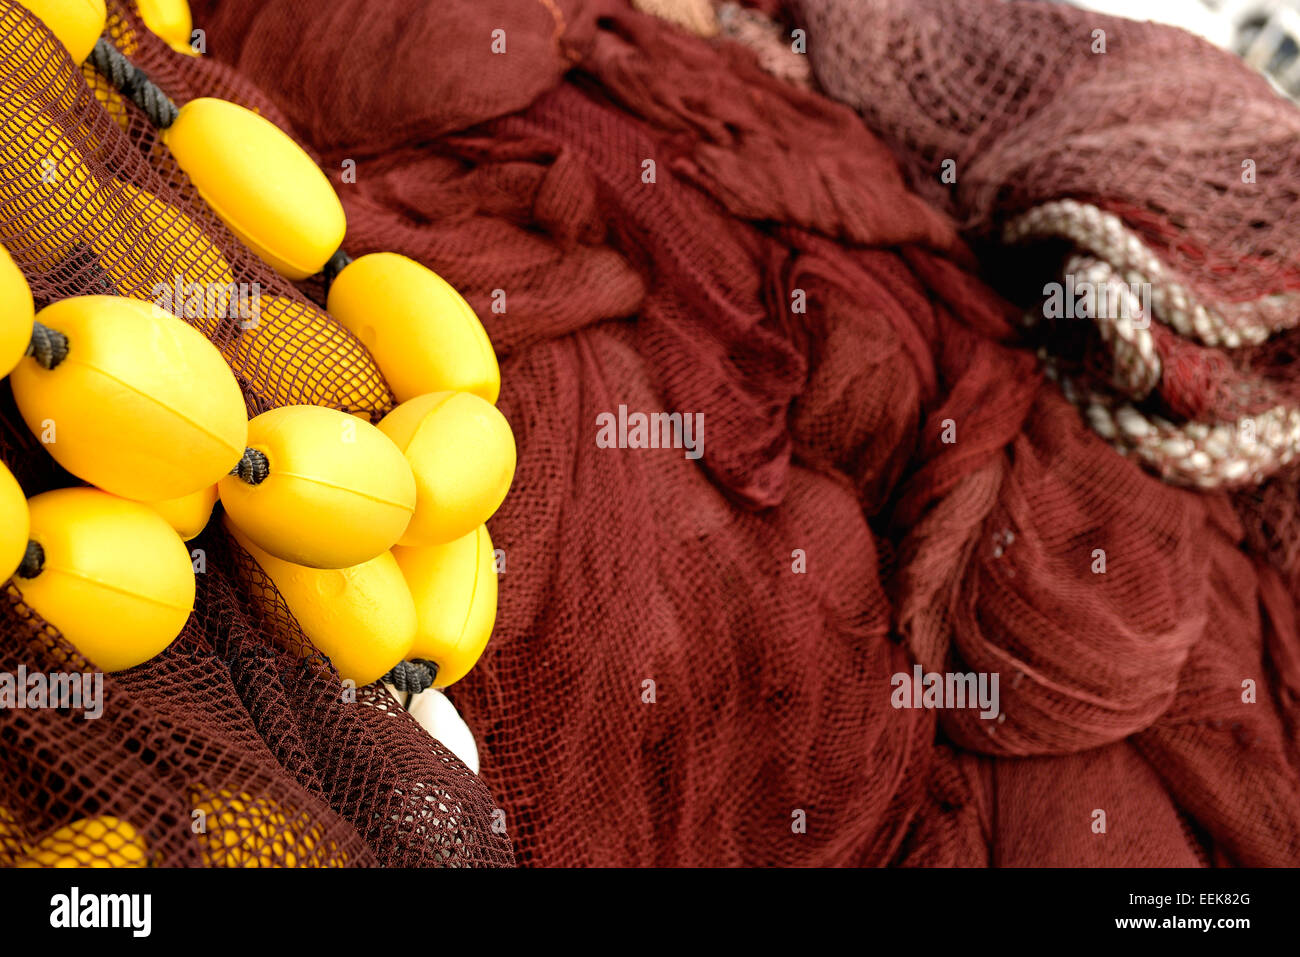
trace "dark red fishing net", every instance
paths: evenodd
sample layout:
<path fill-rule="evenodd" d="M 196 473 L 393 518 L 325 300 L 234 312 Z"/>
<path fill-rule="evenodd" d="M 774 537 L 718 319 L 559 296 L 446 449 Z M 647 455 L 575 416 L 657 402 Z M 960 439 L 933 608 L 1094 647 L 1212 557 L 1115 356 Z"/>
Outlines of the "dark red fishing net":
<path fill-rule="evenodd" d="M 0 713 L 3 799 L 30 833 L 92 813 L 114 813 L 146 831 L 168 861 L 198 862 L 202 845 L 189 833 L 186 782 L 269 797 L 320 824 L 348 862 L 509 862 L 511 849 L 490 827 L 498 806 L 518 860 L 533 864 L 1251 865 L 1300 863 L 1296 491 L 1285 476 L 1233 493 L 1175 489 L 1114 451 L 1048 379 L 1017 325 L 1019 310 L 990 288 L 1020 261 L 995 244 L 1002 221 L 1055 198 L 1080 199 L 1119 211 L 1204 294 L 1226 302 L 1293 288 L 1300 147 L 1279 133 L 1298 115 L 1231 58 L 1165 30 L 1035 4 L 764 3 L 805 30 L 815 77 L 841 103 L 770 76 L 743 45 L 701 39 L 617 0 L 451 0 L 430 6 L 370 0 L 224 0 L 193 5 L 210 54 L 198 61 L 175 54 L 130 21 L 135 59 L 178 101 L 208 93 L 254 106 L 305 142 L 337 185 L 348 214 L 347 251 L 395 250 L 429 264 L 469 298 L 502 356 L 502 407 L 520 446 L 516 484 L 489 528 L 505 556 L 496 633 L 478 667 L 450 693 L 480 741 L 482 786 L 369 690 L 370 707 L 340 704 L 337 678 L 278 649 L 297 634 L 283 610 L 268 616 L 213 527 L 196 619 L 177 649 L 112 682 L 119 705 L 97 723 L 32 712 Z M 19 76 L 11 80 L 85 152 L 87 165 L 150 190 L 190 216 L 238 274 L 298 303 L 288 373 L 278 344 L 233 350 L 252 408 L 308 400 L 377 414 L 392 401 L 366 353 L 319 311 L 320 282 L 295 290 L 272 277 L 215 221 L 129 105 L 124 133 L 84 88 L 71 107 Z M 0 195 L 0 235 L 43 299 L 89 290 L 99 273 L 67 248 L 76 237 L 33 237 L 18 188 Z M 891 707 L 891 675 L 924 669 L 999 673 L 1001 717 Z M 704 454 L 597 446 L 597 415 L 628 411 L 702 413 Z M 2 453 L 30 493 L 58 480 L 9 407 Z M 1223 367 L 1285 384 L 1285 334 L 1251 356 L 1225 355 Z M 131 271 L 172 269 L 159 250 L 146 240 L 120 244 Z M 1262 194 L 1235 191 L 1243 139 L 1251 128 Z M 1177 378 L 1211 418 L 1224 386 L 1209 374 Z M 1108 68 L 1075 63 L 1097 24 L 1108 31 Z M 942 158 L 958 159 L 959 187 L 934 185 Z M 5 665 L 50 660 L 15 641 Z M 1258 126 L 1233 127 L 1227 103 Z"/>
<path fill-rule="evenodd" d="M 197 607 L 183 634 L 166 652 L 137 669 L 104 676 L 102 716 L 86 719 L 86 709 L 0 708 L 0 865 L 26 860 L 38 841 L 58 828 L 95 817 L 105 822 L 108 836 L 67 840 L 57 849 L 86 864 L 129 840 L 141 842 L 147 864 L 240 866 L 507 865 L 514 861 L 509 839 L 492 827 L 496 803 L 481 782 L 419 727 L 380 685 L 352 691 L 307 643 L 270 582 L 215 523 L 190 545 L 196 557 Z M 0 2 L 0 239 L 26 275 L 38 305 L 72 295 L 117 291 L 152 301 L 155 282 L 259 282 L 267 301 L 258 330 L 240 337 L 240 317 L 197 323 L 222 348 L 244 387 L 250 410 L 306 401 L 378 415 L 393 403 L 382 376 L 359 342 L 241 246 L 194 193 L 143 116 L 86 67 L 83 77 L 48 31 L 15 4 Z M 284 124 L 269 101 L 210 59 L 200 61 L 172 53 L 125 10 L 114 6 L 110 31 L 118 46 L 155 74 L 175 99 L 214 94 L 237 100 Z M 0 615 L 0 670 L 9 675 L 90 670 L 53 628 L 21 604 L 16 587 L 8 585 Z M 7 383 L 0 398 L 0 455 L 29 495 L 76 481 L 60 471 L 18 415 Z"/>

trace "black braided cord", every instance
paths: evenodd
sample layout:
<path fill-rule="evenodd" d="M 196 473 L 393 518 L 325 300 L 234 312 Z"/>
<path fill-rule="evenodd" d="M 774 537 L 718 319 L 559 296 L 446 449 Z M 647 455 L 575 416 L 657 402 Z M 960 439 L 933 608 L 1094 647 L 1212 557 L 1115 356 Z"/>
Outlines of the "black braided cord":
<path fill-rule="evenodd" d="M 436 663 L 422 659 L 416 659 L 412 661 L 402 661 L 383 677 L 383 681 L 393 685 L 399 693 L 419 693 L 433 686 L 439 669 Z"/>
<path fill-rule="evenodd" d="M 340 272 L 354 260 L 340 247 L 323 266 L 323 275 L 326 293 L 328 292 Z"/>
<path fill-rule="evenodd" d="M 263 452 L 252 448 L 246 448 L 239 462 L 232 468 L 228 474 L 236 476 L 248 484 L 256 486 L 262 483 L 269 475 L 269 460 Z"/>
<path fill-rule="evenodd" d="M 141 108 L 156 128 L 165 129 L 173 124 L 179 112 L 175 103 L 150 79 L 146 73 L 138 68 L 105 37 L 100 37 L 91 53 L 90 59 L 95 69 L 105 77 L 113 87 Z"/>
<path fill-rule="evenodd" d="M 14 574 L 19 577 L 30 579 L 37 577 L 43 570 L 45 554 L 42 546 L 35 541 L 29 540 L 21 563 Z"/>
<path fill-rule="evenodd" d="M 31 337 L 25 354 L 34 358 L 44 369 L 51 370 L 58 366 L 66 357 L 69 351 L 69 342 L 66 335 L 39 322 L 34 322 Z"/>

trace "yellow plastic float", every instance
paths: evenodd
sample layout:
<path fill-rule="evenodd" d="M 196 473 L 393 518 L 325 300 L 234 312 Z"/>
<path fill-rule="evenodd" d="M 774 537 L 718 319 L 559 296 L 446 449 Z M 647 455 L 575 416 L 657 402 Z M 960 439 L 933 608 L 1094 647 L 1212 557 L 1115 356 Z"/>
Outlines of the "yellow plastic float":
<path fill-rule="evenodd" d="M 131 114 L 126 99 L 111 83 L 105 76 L 89 65 L 83 65 L 82 74 L 96 99 L 110 116 L 118 127 L 125 132 L 129 130 Z"/>
<path fill-rule="evenodd" d="M 316 390 L 312 380 L 321 378 L 321 360 L 316 353 L 321 341 L 303 341 L 310 334 L 314 340 L 312 307 L 281 296 L 267 295 L 260 298 L 256 321 L 243 328 L 228 342 L 219 343 L 219 348 L 233 367 L 240 369 L 250 380 L 276 384 L 279 393 L 297 393 Z"/>
<path fill-rule="evenodd" d="M 492 632 L 498 595 L 492 544 L 483 521 L 499 507 L 513 479 L 516 451 L 509 425 L 493 405 L 501 388 L 498 361 L 480 321 L 462 297 L 435 273 L 403 256 L 381 252 L 347 263 L 331 286 L 328 308 L 367 346 L 402 403 L 377 428 L 344 413 L 311 405 L 277 408 L 245 423 L 242 396 L 219 352 L 185 323 L 129 298 L 90 297 L 54 304 L 33 320 L 25 282 L 0 268 L 0 305 L 18 304 L 0 319 L 0 362 L 11 361 L 14 392 L 24 419 L 66 469 L 106 489 L 63 489 L 23 501 L 6 469 L 0 477 L 0 513 L 14 541 L 0 540 L 0 572 L 23 545 L 17 583 L 26 601 L 105 671 L 132 667 L 156 655 L 182 630 L 194 603 L 194 577 L 183 539 L 203 529 L 219 492 L 231 533 L 265 571 L 312 643 L 331 658 L 343 678 L 369 685 L 407 656 L 437 663 L 439 688 L 459 681 L 479 658 Z M 161 136 L 205 200 L 240 239 L 283 275 L 298 281 L 320 272 L 344 239 L 345 213 L 328 180 L 299 146 L 270 122 L 233 103 L 204 97 L 186 104 Z M 19 227 L 44 226 L 36 250 L 65 259 L 86 236 L 113 283 L 134 297 L 157 299 L 122 262 L 137 245 L 189 251 L 162 269 L 179 282 L 231 285 L 229 265 L 195 222 L 143 190 L 125 185 L 126 213 L 94 208 L 95 180 L 52 123 L 0 107 L 0 140 L 23 140 L 13 159 L 39 158 L 42 189 L 35 188 L 31 162 L 0 177 L 0 199 L 37 196 L 21 210 Z M 312 821 L 302 826 L 270 801 L 224 790 L 191 796 L 209 820 L 202 851 L 210 866 L 309 865 L 320 853 L 324 831 Z M 148 849 L 130 824 L 108 816 L 73 823 L 40 840 L 21 866 L 144 866 Z M 103 0 L 29 0 L 80 64 L 105 27 Z M 144 23 L 178 50 L 189 52 L 191 18 L 185 0 L 138 0 Z M 272 378 L 296 373 L 297 356 L 281 355 L 267 369 Z M 256 334 L 240 341 L 244 349 L 266 342 Z M 40 338 L 31 362 L 20 355 Z M 431 691 L 427 703 L 451 707 Z"/>
<path fill-rule="evenodd" d="M 152 305 L 122 297 L 93 296 L 68 299 L 49 305 L 38 314 L 37 322 L 67 337 L 67 356 L 47 370 L 34 355 L 21 361 L 10 376 L 17 405 L 28 426 L 58 462 L 76 476 L 114 494 L 144 502 L 186 496 L 213 484 L 238 462 L 245 446 L 247 422 L 242 392 L 222 356 L 200 332 Z"/>
<path fill-rule="evenodd" d="M 33 327 L 34 307 L 31 292 L 23 275 L 4 248 L 0 245 L 0 378 L 6 376 L 21 360 L 30 342 Z"/>
<path fill-rule="evenodd" d="M 0 805 L 0 867 L 13 867 L 18 859 L 25 858 L 30 851 L 30 847 L 24 839 L 23 830 L 12 813 L 7 807 Z"/>
<path fill-rule="evenodd" d="M 234 103 L 214 98 L 198 98 L 181 107 L 176 121 L 161 134 L 176 160 L 214 211 L 256 254 L 287 278 L 299 280 L 318 273 L 343 240 L 346 224 L 344 210 L 330 182 L 300 146 L 268 120 Z"/>
<path fill-rule="evenodd" d="M 107 12 L 104 0 L 17 0 L 20 4 L 36 15 L 63 44 L 74 62 L 79 65 L 86 60 L 106 26 Z"/>
<path fill-rule="evenodd" d="M 197 835 L 205 865 L 219 868 L 319 867 L 331 857 L 341 857 L 332 842 L 327 847 L 323 827 L 304 814 L 290 815 L 268 797 L 253 797 L 246 793 L 233 794 L 225 790 L 213 791 L 205 788 L 191 795 L 194 809 L 202 812 L 203 828 Z"/>
<path fill-rule="evenodd" d="M 89 233 L 87 241 L 110 280 L 122 295 L 157 304 L 190 321 L 210 336 L 223 325 L 238 304 L 230 294 L 235 282 L 231 267 L 220 250 L 198 223 L 180 210 L 147 191 L 123 182 L 118 185 L 126 202 L 119 208 L 110 207 L 101 197 L 96 204 L 100 211 L 97 228 Z M 137 265 L 143 249 L 150 254 L 147 270 Z"/>
<path fill-rule="evenodd" d="M 125 132 L 129 131 L 130 119 L 130 114 L 126 99 L 108 84 L 100 74 L 92 72 L 95 79 L 88 81 L 93 94 L 117 125 Z"/>
<path fill-rule="evenodd" d="M 392 253 L 376 253 L 362 256 L 343 267 L 330 287 L 326 308 L 370 349 L 400 403 L 430 392 L 457 391 L 472 393 L 492 404 L 499 398 L 500 372 L 494 349 L 475 312 L 458 292 L 435 273 L 407 257 Z"/>
<path fill-rule="evenodd" d="M 50 833 L 37 841 L 26 858 L 15 864 L 20 868 L 139 868 L 148 866 L 148 849 L 143 839 L 128 822 L 106 815 L 75 821 Z"/>
<path fill-rule="evenodd" d="M 22 561 L 29 538 L 30 522 L 26 497 L 18 483 L 6 465 L 0 461 L 0 585 L 9 580 Z"/>
<path fill-rule="evenodd" d="M 496 616 L 498 586 L 492 541 L 484 525 L 467 535 L 447 544 L 412 548 L 396 547 L 393 553 L 414 599 L 419 624 L 408 657 L 432 661 L 438 665 L 435 687 L 448 687 L 464 677 L 479 659 L 491 636 Z"/>
<path fill-rule="evenodd" d="M 364 563 L 387 551 L 403 534 L 416 507 L 416 485 L 406 458 L 388 437 L 366 421 L 339 411 L 315 406 L 290 406 L 267 411 L 249 422 L 247 443 L 261 473 L 251 476 L 246 468 L 219 481 L 219 496 L 231 520 L 251 542 L 280 560 L 316 568 L 341 569 Z"/>
<path fill-rule="evenodd" d="M 406 657 L 415 639 L 417 620 L 413 599 L 394 556 L 386 551 L 364 563 L 347 568 L 319 569 L 285 562 L 261 550 L 227 519 L 226 525 L 243 548 L 249 552 L 273 583 L 310 642 L 330 658 L 342 678 L 353 680 L 359 688 L 380 678 Z"/>
<path fill-rule="evenodd" d="M 227 360 L 263 394 L 271 396 L 283 403 L 363 408 L 381 410 L 392 405 L 392 397 L 370 355 L 316 305 L 270 294 L 261 298 L 259 313 L 251 323 L 242 323 L 233 339 L 221 342 L 219 347 Z"/>
<path fill-rule="evenodd" d="M 218 497 L 217 485 L 213 484 L 189 495 L 171 499 L 144 503 L 163 518 L 186 542 L 200 534 L 207 525 Z"/>
<path fill-rule="evenodd" d="M 39 567 L 30 578 L 21 573 L 13 578 L 26 603 L 53 625 L 91 662 L 107 672 L 120 671 L 145 662 L 166 648 L 181 632 L 194 606 L 195 580 L 189 552 L 172 527 L 148 507 L 89 487 L 49 491 L 30 499 L 30 539 L 40 547 Z"/>
<path fill-rule="evenodd" d="M 503 502 L 512 481 L 516 464 L 516 450 L 510 426 L 498 409 L 486 400 L 469 393 L 440 392 L 421 396 L 402 403 L 380 422 L 379 427 L 404 453 L 414 474 L 417 492 L 415 515 L 399 544 L 413 546 L 445 543 L 464 536 L 487 520 Z"/>
<path fill-rule="evenodd" d="M 177 52 L 196 55 L 191 45 L 192 35 L 192 15 L 187 0 L 137 0 L 137 5 L 141 18 L 149 30 L 162 39 Z"/>
<path fill-rule="evenodd" d="M 85 235 L 93 231 L 94 198 L 99 186 L 81 154 L 69 141 L 63 129 L 36 108 L 0 91 L 0 201 L 7 207 L 0 239 L 11 244 L 18 242 L 52 264 L 70 257 L 84 241 Z"/>

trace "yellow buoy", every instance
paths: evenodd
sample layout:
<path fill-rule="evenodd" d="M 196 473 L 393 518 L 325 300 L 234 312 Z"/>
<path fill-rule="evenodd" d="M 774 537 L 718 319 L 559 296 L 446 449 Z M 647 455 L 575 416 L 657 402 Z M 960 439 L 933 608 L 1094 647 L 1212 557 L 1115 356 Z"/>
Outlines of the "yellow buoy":
<path fill-rule="evenodd" d="M 28 856 L 15 865 L 22 868 L 139 868 L 148 866 L 148 849 L 143 839 L 131 824 L 114 817 L 106 815 L 75 821 L 50 833 L 36 842 Z"/>
<path fill-rule="evenodd" d="M 343 208 L 330 182 L 301 147 L 269 121 L 234 103 L 214 98 L 198 98 L 183 105 L 175 122 L 162 135 L 177 161 L 215 212 L 253 251 L 284 276 L 297 281 L 317 273 L 340 245 L 347 227 Z"/>
<path fill-rule="evenodd" d="M 255 455 L 264 456 L 265 474 L 255 485 L 238 475 L 227 476 L 219 482 L 219 495 L 229 517 L 253 543 L 281 560 L 317 568 L 346 568 L 366 562 L 387 551 L 402 536 L 414 510 L 416 498 L 415 482 L 406 459 L 390 439 L 368 422 L 336 410 L 312 406 L 290 406 L 267 411 L 249 422 L 248 443 Z"/>
<path fill-rule="evenodd" d="M 401 404 L 380 422 L 379 427 L 404 453 L 415 477 L 417 491 L 416 512 L 399 544 L 412 546 L 444 543 L 462 537 L 487 520 L 503 502 L 513 478 L 516 462 L 516 450 L 510 426 L 497 407 L 471 393 L 442 392 L 421 396 Z"/>
<path fill-rule="evenodd" d="M 29 258 L 40 258 L 51 265 L 73 257 L 85 243 L 85 236 L 95 229 L 96 194 L 100 187 L 81 154 L 62 128 L 34 106 L 0 91 L 0 201 L 6 212 L 0 219 L 0 239 L 12 248 L 28 250 Z"/>
<path fill-rule="evenodd" d="M 0 867 L 12 867 L 18 859 L 24 858 L 30 852 L 30 847 L 24 837 L 24 832 L 22 827 L 8 808 L 0 804 Z"/>
<path fill-rule="evenodd" d="M 201 226 L 178 208 L 147 191 L 120 182 L 122 206 L 101 201 L 102 216 L 98 219 L 98 228 L 88 234 L 89 243 L 109 279 L 123 295 L 151 303 L 189 321 L 210 335 L 238 313 L 245 300 L 225 257 Z"/>
<path fill-rule="evenodd" d="M 206 867 L 227 868 L 318 867 L 333 863 L 344 863 L 346 859 L 330 841 L 327 845 L 323 827 L 304 813 L 290 815 L 269 798 L 204 788 L 192 794 L 193 810 L 201 813 L 191 816 Z"/>
<path fill-rule="evenodd" d="M 369 348 L 400 402 L 440 390 L 470 392 L 494 404 L 500 391 L 500 374 L 495 352 L 476 314 L 460 294 L 437 274 L 409 258 L 389 252 L 364 255 L 344 267 L 331 286 L 327 300 L 327 309 Z"/>
<path fill-rule="evenodd" d="M 279 404 L 302 404 L 381 411 L 391 405 L 392 397 L 370 355 L 343 329 L 315 305 L 279 296 L 262 296 L 257 315 L 239 325 L 233 340 L 219 340 L 221 351 L 233 368 L 248 380 L 260 395 L 272 397 Z"/>
<path fill-rule="evenodd" d="M 13 574 L 23 559 L 29 538 L 30 522 L 26 497 L 18 483 L 6 465 L 0 461 L 0 584 L 6 582 Z"/>
<path fill-rule="evenodd" d="M 30 289 L 23 275 L 5 249 L 0 245 L 0 377 L 7 375 L 21 360 L 30 342 L 34 315 L 34 306 Z"/>
<path fill-rule="evenodd" d="M 20 362 L 10 375 L 16 402 L 27 425 L 59 463 L 79 478 L 117 495 L 145 502 L 186 496 L 213 484 L 237 463 L 245 446 L 247 422 L 242 392 L 220 353 L 195 328 L 151 305 L 122 297 L 92 296 L 62 300 L 40 311 L 37 321 L 66 336 L 67 356 L 48 370 L 33 355 Z"/>
<path fill-rule="evenodd" d="M 147 506 L 86 487 L 45 492 L 30 499 L 30 539 L 42 549 L 39 567 L 32 577 L 15 576 L 14 580 L 26 603 L 53 625 L 93 664 L 108 672 L 124 670 L 149 660 L 168 646 L 182 630 L 192 610 L 195 596 L 195 580 L 189 552 L 172 527 Z"/>
<path fill-rule="evenodd" d="M 393 553 L 411 591 L 418 618 L 418 626 L 409 657 L 433 661 L 439 666 L 434 685 L 441 688 L 451 685 L 465 676 L 478 660 L 491 637 L 496 615 L 498 587 L 493 546 L 485 525 L 463 537 L 443 545 L 394 548 Z"/>
<path fill-rule="evenodd" d="M 137 6 L 141 17 L 148 29 L 165 41 L 178 52 L 196 55 L 191 46 L 192 34 L 192 15 L 187 0 L 137 0 Z"/>
<path fill-rule="evenodd" d="M 213 484 L 189 495 L 167 500 L 147 502 L 143 503 L 159 514 L 186 541 L 195 537 L 203 531 L 209 521 L 218 496 L 217 486 Z"/>
<path fill-rule="evenodd" d="M 363 686 L 380 678 L 408 655 L 416 634 L 416 611 L 411 594 L 393 555 L 387 551 L 366 562 L 348 568 L 317 569 L 282 561 L 257 547 L 227 518 L 224 524 L 270 578 L 309 641 L 328 656 L 341 676 Z"/>
<path fill-rule="evenodd" d="M 119 127 L 125 132 L 129 131 L 130 119 L 131 115 L 125 98 L 111 85 L 107 79 L 90 65 L 85 65 L 82 73 L 96 99 Z"/>
<path fill-rule="evenodd" d="M 79 65 L 86 60 L 106 26 L 107 12 L 104 0 L 17 0 L 20 4 L 36 15 L 63 44 L 74 62 Z"/>

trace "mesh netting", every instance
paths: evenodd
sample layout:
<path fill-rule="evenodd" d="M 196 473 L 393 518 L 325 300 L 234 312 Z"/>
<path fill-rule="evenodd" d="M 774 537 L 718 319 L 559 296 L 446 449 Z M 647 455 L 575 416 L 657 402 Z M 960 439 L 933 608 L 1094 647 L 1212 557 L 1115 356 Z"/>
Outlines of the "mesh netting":
<path fill-rule="evenodd" d="M 786 13 L 805 29 L 817 80 L 863 114 L 763 71 L 781 58 L 698 37 L 616 0 L 457 0 L 417 7 L 394 0 L 224 0 L 193 5 L 211 55 L 196 63 L 135 30 L 133 57 L 178 100 L 209 92 L 254 106 L 307 143 L 336 182 L 349 216 L 348 252 L 392 249 L 429 264 L 469 298 L 503 357 L 501 404 L 519 443 L 516 483 L 490 528 L 505 557 L 496 634 L 476 669 L 450 693 L 479 738 L 484 773 L 521 862 L 540 864 L 1260 865 L 1300 863 L 1296 727 L 1300 672 L 1294 601 L 1300 582 L 1300 538 L 1289 472 L 1237 493 L 1176 489 L 1112 448 L 1044 375 L 1011 304 L 986 285 L 963 230 L 1000 284 L 1020 260 L 997 251 L 1004 223 L 1062 197 L 1122 215 L 1186 287 L 1219 309 L 1294 288 L 1297 113 L 1230 58 L 1168 30 L 1039 5 L 810 2 Z M 335 678 L 277 650 L 296 630 L 243 585 L 216 527 L 196 544 L 211 549 L 197 617 L 177 649 L 114 682 L 141 711 L 108 738 L 52 715 L 5 715 L 6 789 L 30 831 L 104 809 L 199 856 L 182 815 L 192 779 L 237 796 L 258 787 L 329 832 L 295 840 L 355 860 L 510 855 L 484 826 L 491 800 L 439 749 L 406 736 L 407 718 L 382 707 L 339 707 Z M 298 323 L 337 351 L 327 362 L 291 370 L 276 348 L 231 351 L 254 408 L 301 398 L 372 412 L 391 402 L 365 353 L 292 288 L 278 284 L 209 216 L 130 106 L 100 111 L 80 86 L 75 103 L 28 91 L 104 169 L 184 210 L 231 269 L 302 305 Z M 1223 386 L 1234 374 L 1289 395 L 1279 337 L 1264 345 L 1186 353 L 1158 341 L 1168 375 L 1150 400 L 1165 415 L 1229 416 L 1263 401 Z M 923 668 L 1001 674 L 1000 718 L 891 707 L 891 675 Z M 597 447 L 595 417 L 619 409 L 703 414 L 704 454 Z M 101 275 L 64 248 L 80 234 L 72 225 L 14 250 L 40 297 L 90 289 Z M 77 781 L 96 796 L 61 812 L 78 786 L 41 780 L 52 763 L 17 756 L 68 735 L 110 771 Z M 9 408 L 4 453 L 30 492 L 57 481 Z M 1096 25 L 1107 29 L 1109 66 L 1078 62 Z M 1249 142 L 1262 190 L 1240 193 L 1240 142 Z M 0 224 L 19 224 L 27 185 L 0 203 Z M 936 187 L 934 164 L 956 158 L 959 186 Z M 148 237 L 121 243 L 126 264 L 137 263 Z M 1281 327 L 1273 305 L 1246 318 Z M 1034 244 L 1020 271 L 1042 266 Z"/>
<path fill-rule="evenodd" d="M 402 39 L 357 25 L 384 15 L 355 1 L 316 5 L 313 32 L 297 33 L 303 6 L 222 4 L 206 12 L 222 60 L 264 86 L 330 166 L 355 157 L 359 181 L 344 193 L 357 246 L 389 246 L 433 264 L 475 303 L 505 359 L 503 405 L 520 441 L 520 472 L 492 531 L 508 557 L 497 636 L 456 700 L 483 738 L 484 775 L 508 811 L 521 860 L 532 863 L 802 864 L 1295 863 L 1300 810 L 1291 740 L 1294 630 L 1260 601 L 1291 607 L 1267 563 L 1241 555 L 1242 527 L 1222 498 L 1172 489 L 1113 452 L 1039 375 L 1014 326 L 1017 311 L 982 284 L 954 223 L 916 200 L 887 149 L 846 109 L 766 75 L 748 50 L 698 39 L 617 3 L 458 3 L 404 20 Z M 982 9 L 990 28 L 957 34 L 972 50 L 947 61 L 867 3 L 843 8 L 863 31 L 960 91 L 997 83 L 966 75 L 1037 14 L 995 4 Z M 917 662 L 934 669 L 996 668 L 1004 679 L 998 723 L 889 707 L 889 677 Z M 620 406 L 704 413 L 707 452 L 697 465 L 677 452 L 615 452 L 594 447 L 595 416 Z M 1116 26 L 1189 50 L 1180 72 L 1216 71 L 1264 105 L 1268 90 L 1226 59 L 1156 28 Z M 843 59 L 843 72 L 880 85 L 875 101 L 905 102 L 910 73 Z M 819 75 L 859 48 L 834 44 L 843 24 L 808 33 Z M 1062 72 L 1041 56 L 1032 60 L 1037 97 L 1061 88 Z M 352 71 L 308 68 L 384 59 L 389 79 Z M 1023 119 L 1012 89 L 995 118 Z M 510 53 L 493 58 L 491 30 L 504 29 Z M 1243 677 L 1260 685 L 1258 704 L 1242 703 Z M 1091 831 L 1096 808 L 1110 814 L 1106 838 Z M 426 46 L 447 52 L 433 71 L 422 64 Z M 942 101 L 973 114 L 968 94 Z M 1093 572 L 1096 549 L 1110 560 L 1104 576 Z M 921 136 L 897 137 L 905 159 Z"/>
<path fill-rule="evenodd" d="M 81 863 L 129 860 L 152 865 L 276 866 L 503 865 L 514 860 L 508 839 L 492 829 L 495 802 L 474 775 L 423 731 L 380 685 L 348 693 L 330 664 L 312 650 L 272 585 L 252 560 L 227 542 L 218 522 L 192 543 L 198 564 L 196 609 L 181 637 L 163 654 L 130 671 L 104 676 L 103 716 L 87 720 L 84 709 L 0 710 L 0 864 L 23 860 L 37 840 L 66 825 L 49 848 Z M 278 405 L 310 402 L 377 417 L 393 405 L 388 388 L 368 352 L 310 299 L 266 268 L 221 225 L 170 158 L 147 119 L 89 67 L 76 71 L 58 42 L 22 8 L 4 1 L 0 6 L 0 240 L 26 275 L 37 303 L 109 290 L 151 301 L 175 282 L 260 285 L 261 325 L 241 332 L 242 316 L 191 320 L 224 352 L 245 391 L 250 414 Z M 174 54 L 121 5 L 111 5 L 110 37 L 181 103 L 200 94 L 224 97 L 254 108 L 284 127 L 286 121 L 257 90 L 215 63 Z M 51 628 L 24 606 L 10 584 L 1 614 L 0 670 L 10 674 L 90 671 L 90 666 Z M 29 495 L 76 481 L 62 473 L 23 425 L 5 385 L 0 453 Z"/>
<path fill-rule="evenodd" d="M 1130 806 L 1155 821 L 1173 808 L 1190 818 L 1215 863 L 1293 864 L 1300 850 L 1294 733 L 1300 676 L 1293 606 L 1300 587 L 1299 489 L 1289 452 L 1258 469 L 1244 461 L 1211 464 L 1215 442 L 1232 446 L 1271 415 L 1291 429 L 1300 393 L 1293 367 L 1300 313 L 1300 111 L 1236 58 L 1180 31 L 1044 4 L 796 0 L 786 14 L 810 32 L 813 71 L 828 93 L 855 107 L 887 141 L 916 191 L 950 213 L 983 250 L 990 272 L 1010 290 L 1039 292 L 1065 247 L 1097 257 L 1123 281 L 1148 284 L 1155 320 L 1148 341 L 1128 330 L 1129 362 L 1144 367 L 1150 379 L 1121 368 L 1120 335 L 1086 336 L 1054 325 L 1045 343 L 1049 352 L 1132 403 L 1121 420 L 1103 413 L 1109 401 L 1085 403 L 1087 420 L 1130 455 L 1136 450 L 1125 434 L 1157 434 L 1161 444 L 1136 456 L 1181 484 L 1241 485 L 1230 497 L 1190 498 L 1152 489 L 1067 435 L 1078 429 L 1071 411 L 1031 416 L 1013 448 L 1013 472 L 989 514 L 1016 542 L 970 576 L 953 625 L 953 646 L 967 662 L 990 668 L 1033 664 L 1024 727 L 1001 740 L 1017 753 L 1048 753 L 1127 738 L 1169 793 Z M 1038 782 L 1064 774 L 1078 814 L 1088 792 L 1078 780 L 1109 781 L 1116 794 L 1133 760 L 1108 747 L 1109 757 L 1022 775 Z M 1129 572 L 1111 566 L 1105 578 L 1080 574 L 1093 547 L 1122 558 Z M 1058 861 L 1099 861 L 1095 843 L 1080 835 L 1077 847 L 1057 842 Z M 1270 700 L 1243 704 L 1243 682 L 1264 676 L 1273 685 Z M 1028 232 L 1057 241 L 1035 248 L 1001 245 Z M 1276 448 L 1295 447 L 1285 428 L 1268 436 Z M 1035 863 L 1033 843 L 1024 839 L 1023 863 Z M 1148 861 L 1171 864 L 1179 858 L 1160 851 Z M 954 733 L 970 745 L 973 727 Z M 956 182 L 940 175 L 950 161 Z"/>

